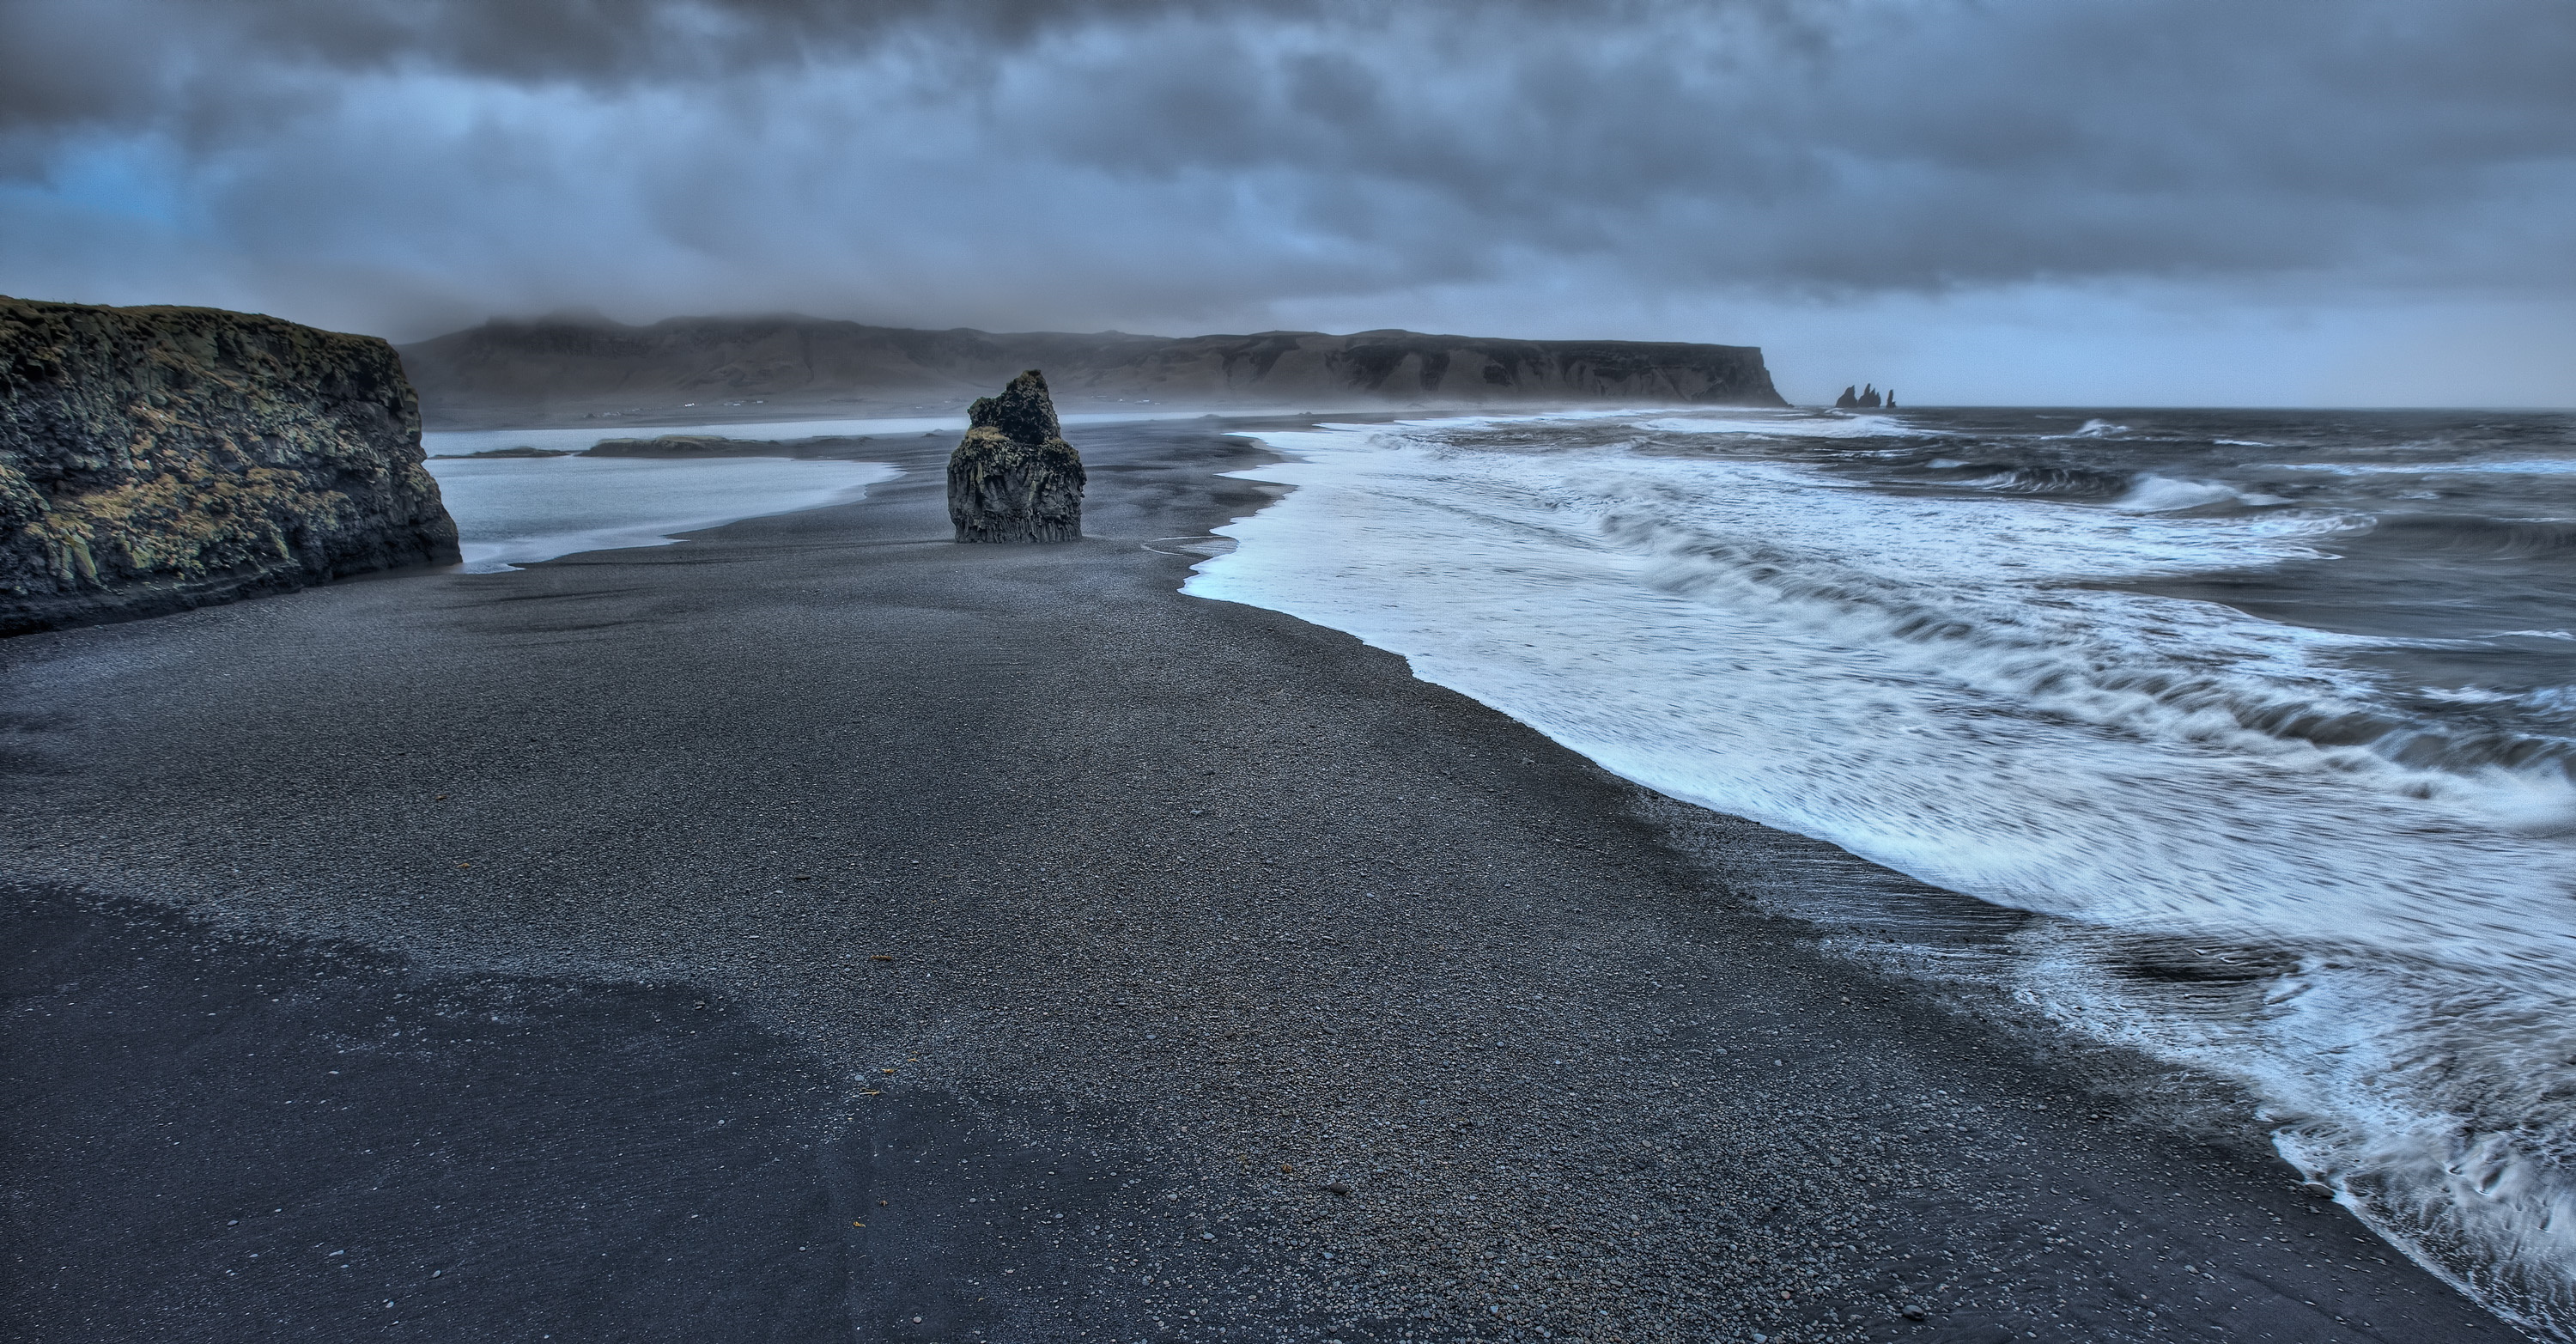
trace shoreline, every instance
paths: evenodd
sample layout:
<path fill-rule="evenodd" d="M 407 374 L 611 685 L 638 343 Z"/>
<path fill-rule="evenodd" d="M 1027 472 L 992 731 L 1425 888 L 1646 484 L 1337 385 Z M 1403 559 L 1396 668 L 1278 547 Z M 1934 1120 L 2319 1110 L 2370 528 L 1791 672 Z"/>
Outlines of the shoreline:
<path fill-rule="evenodd" d="M 214 985 L 268 984 L 289 964 L 345 1022 L 431 1030 L 374 988 L 455 1001 L 506 982 L 529 1003 L 513 1069 L 575 1073 L 612 1038 L 645 1095 L 611 1120 L 573 1105 L 456 1114 L 452 1150 L 502 1152 L 546 1120 L 560 1180 L 626 1198 L 631 1229 L 597 1232 L 598 1260 L 711 1292 L 724 1257 L 707 1242 L 659 1243 L 704 1193 L 619 1155 L 633 1126 L 733 1094 L 677 1022 L 720 1013 L 780 1135 L 755 1185 L 809 1251 L 761 1240 L 793 1281 L 726 1307 L 745 1334 L 839 1331 L 867 1339 L 1312 1338 L 1856 1339 L 2511 1338 L 2513 1332 L 2293 1185 L 2250 1121 L 2201 1141 L 2116 1115 L 2160 1075 L 2137 1061 L 2022 1039 L 1959 1011 L 1946 990 L 1882 976 L 1819 947 L 1817 930 L 1756 910 L 1723 865 L 1775 878 L 1840 850 L 1657 799 L 1343 634 L 1175 592 L 1196 556 L 1149 550 L 1258 508 L 1274 489 L 1214 474 L 1265 457 L 1227 420 L 1087 428 L 1088 537 L 1054 548 L 955 547 L 938 510 L 945 441 L 872 455 L 907 471 L 857 504 L 735 523 L 675 547 L 588 553 L 492 576 L 425 575 L 4 643 L 8 852 L 0 871 L 37 933 L 12 967 L 13 1003 L 13 1053 L 71 1073 L 113 1003 L 169 1024 L 118 1038 L 144 1076 L 182 1075 L 202 1043 L 167 984 L 117 971 L 140 938 Z M 193 1294 L 224 1300 L 222 1228 L 151 1230 L 138 1218 L 46 1236 L 69 1262 L 14 1293 L 17 1318 L 73 1327 Z M 10 1183 L 22 1209 L 68 1208 L 102 1179 L 178 1184 L 140 1104 L 108 1109 L 69 1087 L 40 1092 L 49 1140 Z M 583 1334 L 668 1330 L 678 1295 L 627 1306 L 549 1254 L 541 1227 L 519 1244 L 511 1294 L 426 1287 L 406 1319 L 428 1339 L 502 1328 L 501 1303 L 584 1303 Z M 348 1146 L 390 1149 L 422 1101 L 403 1079 L 427 1061 L 466 1082 L 490 1061 L 432 1033 L 404 1071 L 367 1048 Z M 356 1188 L 382 1173 L 350 1161 L 295 1234 L 361 1240 L 472 1184 Z M 360 1309 L 356 1290 L 320 1265 L 262 1291 L 315 1319 Z M 254 1148 L 190 1184 L 258 1188 L 290 1155 Z M 304 1086 L 243 1058 L 206 1105 Z M 72 911 L 87 898 L 195 911 L 193 925 Z M 310 938 L 363 944 L 369 972 L 308 962 Z"/>

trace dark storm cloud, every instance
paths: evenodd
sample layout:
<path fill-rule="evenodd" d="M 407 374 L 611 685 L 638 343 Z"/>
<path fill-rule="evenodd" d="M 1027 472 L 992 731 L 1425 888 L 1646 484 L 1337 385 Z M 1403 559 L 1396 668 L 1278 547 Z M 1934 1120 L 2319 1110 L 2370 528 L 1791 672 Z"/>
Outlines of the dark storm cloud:
<path fill-rule="evenodd" d="M 874 5 L 778 0 L 611 4 L 566 0 L 7 0 L 0 13 L 0 217 L 14 233 L 0 287 L 158 265 L 392 327 L 579 302 L 631 313 L 780 306 L 901 320 L 1019 325 L 1254 324 L 1287 305 L 1458 287 L 1839 295 L 2147 279 L 2265 286 L 2565 293 L 2576 288 L 2576 8 L 2555 0 L 2355 0 L 2340 4 L 1918 0 L 1752 3 L 1414 3 L 960 0 Z"/>
<path fill-rule="evenodd" d="M 349 72 L 424 68 L 509 81 L 567 81 L 607 88 L 639 81 L 704 80 L 842 56 L 895 40 L 929 41 L 948 51 L 1009 50 L 1064 27 L 1176 12 L 1222 12 L 1244 17 L 1315 10 L 1308 0 L 930 0 L 917 4 L 846 3 L 841 0 L 693 0 L 689 3 L 607 3 L 600 0 L 256 0 L 231 4 L 164 0 L 8 0 L 0 18 L 0 125 L 134 122 L 181 110 L 204 114 L 245 96 L 257 103 L 257 79 L 237 80 L 243 69 L 313 67 Z"/>

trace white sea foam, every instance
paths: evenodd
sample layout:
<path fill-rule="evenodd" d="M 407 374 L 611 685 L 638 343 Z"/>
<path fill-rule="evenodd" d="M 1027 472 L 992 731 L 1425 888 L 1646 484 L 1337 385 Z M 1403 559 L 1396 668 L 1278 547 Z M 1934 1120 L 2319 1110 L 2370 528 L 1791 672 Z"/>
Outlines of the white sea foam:
<path fill-rule="evenodd" d="M 2547 1089 L 2576 1087 L 2576 1031 L 2556 1008 L 2576 991 L 2576 792 L 2563 758 L 2511 753 L 2393 710 L 2379 685 L 2334 656 L 2385 643 L 2263 621 L 2227 607 L 2087 586 L 2315 559 L 2319 542 L 2367 520 L 2307 510 L 2187 517 L 2182 488 L 2114 508 L 2023 495 L 1954 499 L 1862 489 L 1816 468 L 1747 454 L 1660 455 L 1613 446 L 1549 452 L 1488 450 L 1453 422 L 1261 435 L 1294 460 L 1237 474 L 1298 487 L 1261 513 L 1222 529 L 1239 547 L 1199 566 L 1184 591 L 1286 611 L 1405 655 L 1418 675 L 1500 708 L 1620 774 L 1675 797 L 1819 838 L 1943 887 L 2064 919 L 2070 948 L 2094 931 L 2251 945 L 2295 960 L 2255 1017 L 2212 1021 L 2129 993 L 2076 952 L 2035 948 L 2018 971 L 2032 1000 L 2078 1028 L 2240 1078 L 2278 1109 L 2285 1153 L 2351 1188 L 2356 1205 L 2446 1273 L 2511 1276 L 2510 1309 L 2554 1322 L 2576 1299 L 2576 1206 L 2555 1165 L 2576 1157 L 2576 1116 L 2540 1104 Z M 1712 418 L 1659 420 L 1663 431 L 1752 436 Z M 2203 503 L 2235 492 L 2180 480 Z"/>
<path fill-rule="evenodd" d="M 2456 688 L 2425 688 L 2418 693 L 2426 698 L 2443 702 L 2463 704 L 2494 704 L 2513 703 L 2518 697 L 2513 693 L 2490 690 L 2473 686 Z"/>
<path fill-rule="evenodd" d="M 2185 510 L 2220 503 L 2268 506 L 2286 503 L 2281 497 L 2240 491 L 2222 483 L 2176 479 L 2152 474 L 2139 476 L 2126 495 L 2113 502 L 2111 507 L 2130 512 L 2167 512 Z"/>
<path fill-rule="evenodd" d="M 1931 437 L 1941 432 L 1915 427 L 1892 415 L 1862 413 L 1743 412 L 1722 416 L 1703 415 L 1669 416 L 1637 421 L 1638 428 L 1669 433 L 1704 434 L 1729 434 L 1809 439 L 1850 439 L 1900 437 Z"/>
<path fill-rule="evenodd" d="M 566 458 L 434 460 L 428 464 L 458 525 L 466 572 L 491 573 L 579 552 L 670 544 L 675 535 L 749 518 L 819 507 L 860 497 L 868 486 L 900 474 L 886 464 L 758 458 L 687 460 L 570 457 Z"/>

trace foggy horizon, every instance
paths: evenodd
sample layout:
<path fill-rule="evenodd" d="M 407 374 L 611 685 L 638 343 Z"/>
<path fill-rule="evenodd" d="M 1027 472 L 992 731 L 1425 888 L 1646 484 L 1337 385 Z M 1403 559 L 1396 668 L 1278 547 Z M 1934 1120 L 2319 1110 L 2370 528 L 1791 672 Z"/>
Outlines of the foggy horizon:
<path fill-rule="evenodd" d="M 1391 16 L 1337 0 L 952 0 L 893 11 L 789 0 L 647 3 L 611 16 L 570 0 L 254 5 L 0 0 L 0 293 L 71 302 L 224 306 L 411 342 L 484 323 L 587 308 L 620 322 L 791 313 L 881 326 L 1170 335 L 1393 328 L 1501 338 L 1681 341 L 1760 346 L 1784 395 L 1811 404 L 1856 381 L 1899 386 L 1921 405 L 2576 406 L 2576 93 L 2576 13 L 2534 0 L 2245 9 L 2198 0 L 2064 6 L 1776 0 L 1419 6 Z"/>

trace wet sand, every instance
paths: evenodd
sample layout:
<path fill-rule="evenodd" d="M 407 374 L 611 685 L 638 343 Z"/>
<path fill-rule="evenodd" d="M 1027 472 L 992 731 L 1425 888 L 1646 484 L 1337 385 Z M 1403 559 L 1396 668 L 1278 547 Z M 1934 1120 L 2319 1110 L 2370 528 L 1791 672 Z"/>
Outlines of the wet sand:
<path fill-rule="evenodd" d="M 1088 540 L 1057 547 L 960 547 L 946 540 L 936 439 L 854 446 L 910 473 L 853 505 L 731 525 L 678 546 L 587 554 L 504 575 L 388 577 L 167 619 L 0 642 L 0 880 L 10 903 L 6 1318 L 25 1339 L 1722 1340 L 2502 1340 L 2515 1334 L 2312 1198 L 2224 1105 L 2140 1062 L 1989 1025 L 1969 1002 L 1839 960 L 1748 898 L 1764 881 L 1849 861 L 1816 844 L 1658 801 L 1339 633 L 1175 593 L 1208 528 L 1261 506 L 1269 488 L 1215 477 L 1253 452 L 1197 423 L 1086 429 Z"/>

